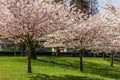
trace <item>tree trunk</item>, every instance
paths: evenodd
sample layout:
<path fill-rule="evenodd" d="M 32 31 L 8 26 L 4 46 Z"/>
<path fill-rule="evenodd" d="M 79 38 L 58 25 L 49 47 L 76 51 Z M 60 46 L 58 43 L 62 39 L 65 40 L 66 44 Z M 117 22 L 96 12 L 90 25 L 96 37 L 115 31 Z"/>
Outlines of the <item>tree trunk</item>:
<path fill-rule="evenodd" d="M 24 49 L 22 47 L 21 52 L 21 56 L 24 56 Z"/>
<path fill-rule="evenodd" d="M 36 59 L 37 60 L 38 59 L 35 53 L 32 53 L 31 55 L 31 59 Z"/>
<path fill-rule="evenodd" d="M 31 62 L 31 49 L 32 48 L 28 47 L 28 54 L 27 52 L 28 60 L 28 71 L 26 72 L 31 73 L 32 73 Z"/>
<path fill-rule="evenodd" d="M 113 52 L 111 55 L 111 67 L 113 67 Z"/>
<path fill-rule="evenodd" d="M 35 48 L 32 48 L 31 53 L 31 59 L 37 59 L 37 57 L 35 53 Z"/>
<path fill-rule="evenodd" d="M 16 44 L 14 44 L 14 56 L 16 56 Z"/>
<path fill-rule="evenodd" d="M 105 61 L 105 53 L 103 51 L 103 58 Z"/>
<path fill-rule="evenodd" d="M 80 71 L 83 71 L 83 50 L 80 50 Z"/>
<path fill-rule="evenodd" d="M 20 45 L 21 49 L 21 56 L 25 56 L 25 47 L 26 47 L 25 43 L 21 43 Z"/>

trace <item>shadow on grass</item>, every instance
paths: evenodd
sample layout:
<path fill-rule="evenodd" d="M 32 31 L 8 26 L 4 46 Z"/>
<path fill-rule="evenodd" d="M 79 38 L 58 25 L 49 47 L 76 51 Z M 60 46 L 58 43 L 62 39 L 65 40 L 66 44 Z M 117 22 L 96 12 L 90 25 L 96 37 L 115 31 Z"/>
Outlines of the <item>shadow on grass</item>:
<path fill-rule="evenodd" d="M 114 64 L 120 64 L 120 58 L 114 58 Z M 107 58 L 106 60 L 110 62 L 111 60 L 111 58 Z"/>
<path fill-rule="evenodd" d="M 91 62 L 84 62 L 84 69 L 83 73 L 89 73 L 95 75 L 93 74 L 98 75 L 99 75 L 106 78 L 120 79 L 120 69 L 117 67 L 113 67 L 113 68 L 109 66 L 111 65 L 97 63 Z M 60 61 L 58 62 L 55 61 L 57 60 L 52 59 L 48 61 L 48 60 L 39 59 L 40 62 L 42 62 L 54 64 L 58 66 L 59 67 L 64 67 L 68 69 L 68 68 L 72 68 L 72 69 L 80 71 L 79 70 L 79 62 L 71 62 L 73 63 L 66 61 L 61 60 L 63 61 L 58 60 Z M 54 79 L 56 80 L 69 80 L 73 77 L 75 76 L 66 76 L 61 78 L 64 78 L 62 79 L 57 78 L 59 79 Z M 75 77 L 78 78 L 82 78 L 80 79 L 72 79 L 75 80 L 92 80 L 92 79 L 81 79 L 84 78 L 89 78 L 84 76 L 82 77 Z M 55 78 L 57 77 L 51 76 Z M 53 79 L 49 79 L 47 80 L 51 80 Z M 94 78 L 93 80 L 96 80 Z"/>
<path fill-rule="evenodd" d="M 99 64 L 98 62 L 98 64 L 96 63 L 88 62 L 90 63 L 86 63 L 85 66 L 84 70 L 86 71 L 84 71 L 85 73 L 96 74 L 107 78 L 120 79 L 120 72 L 119 68 L 115 67 L 110 67 L 110 65 Z"/>
<path fill-rule="evenodd" d="M 51 63 L 52 64 L 58 65 L 60 67 L 61 65 L 62 67 L 67 67 L 67 68 L 70 67 L 70 68 L 78 69 L 79 68 L 79 65 L 75 64 L 76 62 L 74 62 L 74 64 L 67 61 L 66 60 L 59 60 L 59 62 L 56 62 L 56 60 L 53 59 L 53 60 L 52 59 L 48 61 L 47 60 L 43 60 L 43 59 L 38 59 L 38 61 L 42 62 Z M 57 60 L 58 61 L 58 60 Z"/>
<path fill-rule="evenodd" d="M 75 76 L 67 75 L 59 77 L 57 76 L 51 76 L 44 74 L 36 74 L 38 75 L 34 77 L 30 77 L 29 76 L 30 80 L 100 80 L 102 79 L 88 77 L 84 76 Z"/>

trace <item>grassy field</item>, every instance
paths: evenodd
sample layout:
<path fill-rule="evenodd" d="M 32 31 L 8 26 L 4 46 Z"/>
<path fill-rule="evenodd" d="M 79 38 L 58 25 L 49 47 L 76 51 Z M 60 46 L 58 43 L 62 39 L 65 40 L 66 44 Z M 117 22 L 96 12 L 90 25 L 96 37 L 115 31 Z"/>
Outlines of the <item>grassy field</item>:
<path fill-rule="evenodd" d="M 109 66 L 110 64 L 110 60 L 108 59 L 104 60 L 101 58 L 84 58 L 84 71 L 82 72 L 79 71 L 79 58 L 75 57 L 39 57 L 39 60 L 34 60 L 32 61 L 32 65 L 33 73 L 26 73 L 27 63 L 26 57 L 0 57 L 0 80 L 120 80 L 120 60 L 116 60 L 113 68 Z"/>

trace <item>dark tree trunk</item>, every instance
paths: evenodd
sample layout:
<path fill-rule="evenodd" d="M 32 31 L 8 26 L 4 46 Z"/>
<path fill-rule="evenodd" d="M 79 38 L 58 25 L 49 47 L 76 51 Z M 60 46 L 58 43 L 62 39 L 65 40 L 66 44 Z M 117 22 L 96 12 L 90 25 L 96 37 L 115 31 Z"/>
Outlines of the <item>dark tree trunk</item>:
<path fill-rule="evenodd" d="M 31 59 L 36 59 L 37 60 L 38 59 L 35 53 L 32 53 L 31 55 Z"/>
<path fill-rule="evenodd" d="M 14 44 L 14 56 L 16 56 L 16 44 Z"/>
<path fill-rule="evenodd" d="M 113 52 L 111 55 L 111 67 L 113 67 Z"/>
<path fill-rule="evenodd" d="M 27 52 L 28 60 L 28 71 L 26 72 L 31 73 L 32 73 L 31 62 L 31 49 L 32 48 L 28 47 L 28 54 Z"/>
<path fill-rule="evenodd" d="M 96 57 L 96 53 L 94 53 L 94 57 Z"/>
<path fill-rule="evenodd" d="M 103 51 L 103 58 L 105 61 L 105 53 Z"/>
<path fill-rule="evenodd" d="M 35 48 L 32 48 L 31 53 L 31 59 L 37 59 L 37 57 L 35 53 Z"/>
<path fill-rule="evenodd" d="M 83 50 L 80 50 L 80 71 L 83 71 Z"/>
<path fill-rule="evenodd" d="M 21 42 L 20 44 L 21 56 L 24 56 L 25 55 L 25 51 L 24 53 L 25 50 L 25 46 L 26 47 L 25 43 Z"/>
<path fill-rule="evenodd" d="M 22 47 L 21 52 L 21 56 L 24 56 L 24 49 Z"/>

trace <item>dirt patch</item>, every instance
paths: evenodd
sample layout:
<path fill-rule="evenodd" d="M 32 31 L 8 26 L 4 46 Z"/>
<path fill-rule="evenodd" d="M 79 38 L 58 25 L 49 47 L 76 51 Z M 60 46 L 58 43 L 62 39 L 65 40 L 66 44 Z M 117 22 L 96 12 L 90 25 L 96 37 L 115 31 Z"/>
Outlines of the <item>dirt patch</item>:
<path fill-rule="evenodd" d="M 0 73 L 0 80 L 9 80 L 7 74 L 3 73 Z"/>

